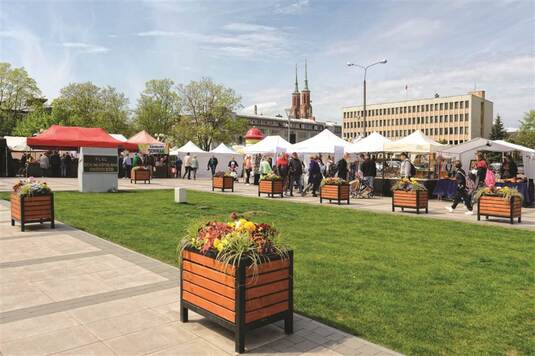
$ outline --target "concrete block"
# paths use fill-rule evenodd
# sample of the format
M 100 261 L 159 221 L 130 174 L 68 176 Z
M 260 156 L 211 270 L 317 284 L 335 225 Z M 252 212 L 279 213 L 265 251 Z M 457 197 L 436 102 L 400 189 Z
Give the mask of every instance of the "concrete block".
M 186 189 L 182 188 L 175 188 L 175 202 L 178 203 L 187 203 L 187 193 Z

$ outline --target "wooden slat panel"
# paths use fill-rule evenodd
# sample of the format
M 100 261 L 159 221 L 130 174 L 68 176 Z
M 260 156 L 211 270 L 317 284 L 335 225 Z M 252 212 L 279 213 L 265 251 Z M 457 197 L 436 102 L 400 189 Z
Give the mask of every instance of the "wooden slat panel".
M 289 297 L 288 289 L 277 293 L 258 298 L 252 299 L 246 302 L 246 311 L 251 311 L 262 308 L 262 307 L 267 306 L 285 301 L 287 301 Z
M 35 202 L 49 202 L 51 198 L 51 196 L 47 195 L 45 196 L 36 196 L 26 197 L 24 198 L 25 202 L 26 205 L 26 203 Z
M 196 305 L 233 323 L 235 323 L 235 313 L 218 305 L 197 296 L 186 291 L 183 291 L 183 298 L 184 300 Z
M 277 260 L 260 264 L 257 269 L 257 274 L 266 273 L 272 271 L 289 267 L 289 259 L 283 259 L 285 260 L 280 259 L 282 260 Z M 247 276 L 251 276 L 255 273 L 254 272 L 252 268 L 248 268 L 246 272 Z
M 282 302 L 284 303 L 279 303 L 266 308 L 260 309 L 250 312 L 246 313 L 245 320 L 246 324 L 254 321 L 260 319 L 288 310 L 288 302 Z
M 234 310 L 235 304 L 234 300 L 223 296 L 212 291 L 187 281 L 184 281 L 182 285 L 183 290 L 191 293 L 202 298 L 210 301 L 232 311 Z
M 225 296 L 234 300 L 235 296 L 235 288 L 231 287 L 218 283 L 203 277 L 199 276 L 187 271 L 183 271 L 182 276 L 183 280 L 201 286 L 214 292 Z
M 215 281 L 224 284 L 228 286 L 234 287 L 235 281 L 233 277 L 223 273 L 217 271 L 189 261 L 185 260 L 181 262 L 184 270 L 185 270 Z
M 284 269 L 282 270 L 275 271 L 268 273 L 262 274 L 255 276 L 251 276 L 247 277 L 247 282 L 246 282 L 248 286 L 255 285 L 257 286 L 289 278 L 289 269 Z
M 183 251 L 183 259 L 188 260 L 201 265 L 214 269 L 229 275 L 234 276 L 235 274 L 235 267 L 232 265 L 226 265 L 220 262 L 213 258 L 208 257 L 194 252 L 188 251 Z
M 250 288 L 246 288 L 246 300 L 260 297 L 266 295 L 285 290 L 289 288 L 289 282 L 287 279 L 281 281 L 272 283 L 257 287 Z

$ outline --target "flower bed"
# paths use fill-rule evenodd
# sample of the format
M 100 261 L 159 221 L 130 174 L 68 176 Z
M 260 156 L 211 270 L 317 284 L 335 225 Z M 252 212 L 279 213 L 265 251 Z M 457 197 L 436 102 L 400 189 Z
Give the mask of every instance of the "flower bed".
M 478 204 L 478 212 L 477 217 L 479 221 L 482 215 L 487 219 L 491 216 L 508 218 L 511 224 L 513 224 L 516 217 L 519 223 L 521 222 L 522 196 L 516 189 L 508 187 L 496 188 L 481 188 L 474 194 Z
M 182 322 L 188 322 L 188 310 L 193 310 L 235 333 L 235 350 L 240 353 L 245 351 L 245 335 L 247 331 L 281 320 L 285 320 L 285 333 L 293 333 L 293 252 L 280 245 L 277 231 L 267 224 L 257 224 L 234 216 L 235 221 L 229 224 L 221 222 L 210 222 L 199 227 L 195 226 L 182 243 L 181 254 L 181 297 L 180 318 Z
M 139 166 L 132 168 L 131 173 L 131 182 L 132 184 L 132 180 L 136 185 L 137 181 L 144 181 L 144 183 L 148 183 L 150 184 L 151 177 L 151 173 L 149 169 Z
M 416 209 L 417 214 L 419 214 L 421 209 L 425 209 L 425 212 L 428 213 L 428 194 L 425 187 L 414 179 L 407 179 L 405 178 L 395 183 L 392 189 L 393 193 L 392 198 L 392 211 L 394 212 L 396 207 L 400 207 L 403 212 L 405 208 Z
M 224 172 L 217 172 L 212 178 L 212 192 L 216 189 L 221 189 L 224 193 L 225 189 L 230 189 L 233 193 L 234 191 L 234 177 L 233 177 L 228 174 Z
M 280 195 L 281 199 L 283 196 L 283 182 L 280 176 L 271 173 L 266 175 L 265 175 L 260 179 L 258 189 L 258 197 L 262 193 L 266 194 L 270 197 L 274 197 L 274 195 Z
M 21 231 L 25 231 L 25 224 L 32 223 L 36 223 L 51 222 L 51 228 L 55 228 L 54 217 L 54 206 L 53 193 L 46 183 L 42 183 L 37 181 L 32 178 L 27 179 L 29 180 L 21 181 L 14 186 L 10 199 L 11 205 L 11 223 L 13 227 L 18 220 L 21 225 Z
M 328 199 L 330 203 L 334 200 L 338 202 L 339 206 L 341 203 L 341 201 L 347 201 L 347 204 L 350 204 L 350 188 L 348 183 L 344 180 L 340 178 L 326 178 L 322 180 L 322 184 L 320 188 L 320 203 L 322 203 L 323 199 Z

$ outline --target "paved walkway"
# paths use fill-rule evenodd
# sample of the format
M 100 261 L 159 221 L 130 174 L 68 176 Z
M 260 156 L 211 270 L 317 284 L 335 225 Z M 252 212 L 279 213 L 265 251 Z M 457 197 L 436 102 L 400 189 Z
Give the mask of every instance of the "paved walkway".
M 190 323 L 179 323 L 179 271 L 173 267 L 58 222 L 54 231 L 47 225 L 29 225 L 25 233 L 20 232 L 19 226 L 10 227 L 9 202 L 0 201 L 0 356 L 21 355 L 27 356 L 42 355 L 128 355 L 223 355 L 234 354 L 233 335 L 190 311 Z M 280 323 L 257 329 L 246 338 L 246 348 L 250 355 L 395 355 L 396 353 L 302 316 L 295 315 L 294 335 L 286 336 Z M 58 183 L 51 181 L 52 187 L 56 190 L 73 188 L 66 180 Z
M 470 216 L 464 215 L 464 206 L 460 205 L 454 213 L 450 213 L 445 210 L 445 206 L 450 206 L 451 202 L 435 200 L 429 200 L 429 214 L 420 213 L 419 217 L 453 220 L 482 225 L 490 225 L 499 226 L 507 228 L 518 228 L 522 229 L 535 230 L 535 208 L 522 208 L 522 223 L 518 224 L 510 225 L 506 219 L 494 218 L 478 221 L 476 215 Z M 156 179 L 152 180 L 151 184 L 131 184 L 129 180 L 119 179 L 119 187 L 121 190 L 144 189 L 168 189 L 176 187 L 182 187 L 194 190 L 211 192 L 211 180 L 207 179 L 190 180 L 174 179 Z M 342 205 L 343 208 L 359 209 L 392 214 L 391 209 L 391 198 L 376 197 L 372 199 L 356 199 L 352 200 L 350 205 Z M 47 181 L 55 191 L 66 190 L 78 190 L 78 183 L 77 179 L 54 178 L 48 178 Z M 223 194 L 257 197 L 257 186 L 252 185 L 248 186 L 242 183 L 235 184 L 235 192 L 226 192 Z M 284 200 L 299 203 L 319 204 L 319 198 L 295 196 L 296 197 L 285 197 Z M 10 191 L 12 186 L 19 180 L 16 178 L 0 178 L 0 191 Z M 398 207 L 396 214 L 401 214 L 405 216 L 416 216 L 415 212 L 400 212 Z

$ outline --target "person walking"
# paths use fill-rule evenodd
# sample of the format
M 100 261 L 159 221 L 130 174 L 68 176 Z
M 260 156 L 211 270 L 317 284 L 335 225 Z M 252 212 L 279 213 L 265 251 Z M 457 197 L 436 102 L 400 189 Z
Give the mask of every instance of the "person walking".
M 322 176 L 320 164 L 318 161 L 320 161 L 319 156 L 313 156 L 310 161 L 308 169 L 308 183 L 306 189 L 303 191 L 302 196 L 305 196 L 308 191 L 312 190 L 313 197 L 317 197 L 316 191 L 318 190 L 321 182 Z
M 283 189 L 285 195 L 288 187 L 288 172 L 289 174 L 288 165 L 288 157 L 286 153 L 280 153 L 277 158 L 276 163 L 276 167 L 278 174 L 281 178 L 283 182 Z
M 401 160 L 400 170 L 400 174 L 401 178 L 409 178 L 409 179 L 413 177 L 413 166 L 411 162 L 408 158 L 407 153 L 403 152 L 400 156 Z
M 182 169 L 182 167 L 183 163 L 181 158 L 177 154 L 177 157 L 175 161 L 175 178 L 182 178 L 182 173 L 181 175 Z
M 289 167 L 289 182 L 290 196 L 293 196 L 294 185 L 297 184 L 299 191 L 299 193 L 303 193 L 303 187 L 301 183 L 301 177 L 303 173 L 303 165 L 296 152 L 293 152 L 288 165 Z
M 254 164 L 253 168 L 254 172 L 254 185 L 258 185 L 259 184 L 260 176 L 260 170 L 262 158 L 260 154 L 256 154 L 254 157 Z
M 462 163 L 458 160 L 454 162 L 455 174 L 455 178 L 457 185 L 457 189 L 454 197 L 453 204 L 449 207 L 445 207 L 451 214 L 456 209 L 457 205 L 461 202 L 463 202 L 467 210 L 465 213 L 467 215 L 473 215 L 473 209 L 470 195 L 467 189 L 467 179 L 466 172 L 462 168 Z
M 347 162 L 349 158 L 349 156 L 346 152 L 338 162 L 337 165 L 338 177 L 342 179 L 347 181 L 348 175 L 348 164 Z
M 124 173 L 125 173 L 123 178 L 129 178 L 131 177 L 132 159 L 128 153 L 124 155 L 123 161 L 123 165 Z
M 207 170 L 210 170 L 211 172 L 212 177 L 215 175 L 217 166 L 218 164 L 218 159 L 214 156 L 216 155 L 212 155 L 208 161 L 207 166 Z
M 371 158 L 369 154 L 366 154 L 365 157 L 364 161 L 362 165 L 362 169 L 363 179 L 366 184 L 373 190 L 374 183 L 374 179 L 377 173 L 375 161 Z
M 143 165 L 142 164 L 142 160 L 139 154 L 136 152 L 132 161 L 132 168 Z
M 260 165 L 260 178 L 261 180 L 264 176 L 273 172 L 272 169 L 269 159 L 267 156 L 263 156 Z
M 190 178 L 191 180 L 191 161 L 192 159 L 190 153 L 188 152 L 184 158 L 184 162 L 185 170 L 184 174 L 182 178 L 185 178 L 187 174 L 189 180 Z
M 245 181 L 246 185 L 250 185 L 250 178 L 253 167 L 253 164 L 252 159 L 250 155 L 247 155 L 245 158 L 243 165 L 244 165 L 245 177 L 246 178 Z
M 478 188 L 484 186 L 485 184 L 485 180 L 487 173 L 488 165 L 482 153 L 478 152 L 477 154 L 476 152 L 476 163 L 475 167 L 476 171 L 476 185 Z
M 199 167 L 199 163 L 196 155 L 193 155 L 190 166 L 190 171 L 193 172 L 193 179 L 196 180 L 196 174 L 197 170 Z M 189 180 L 189 176 L 188 174 L 188 178 Z

